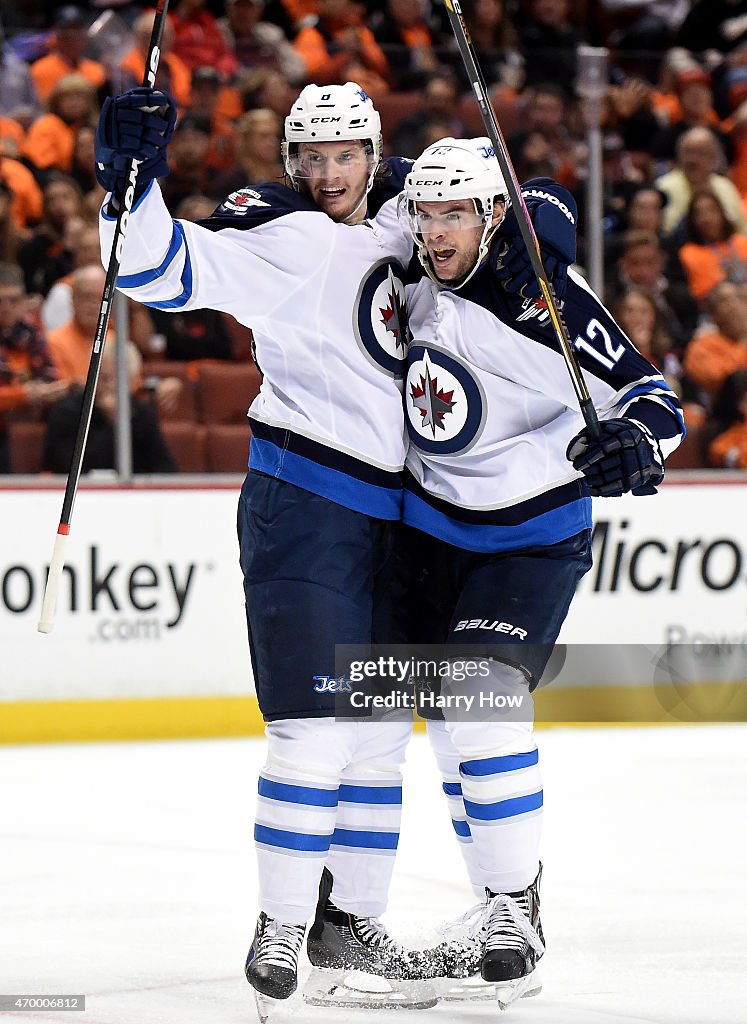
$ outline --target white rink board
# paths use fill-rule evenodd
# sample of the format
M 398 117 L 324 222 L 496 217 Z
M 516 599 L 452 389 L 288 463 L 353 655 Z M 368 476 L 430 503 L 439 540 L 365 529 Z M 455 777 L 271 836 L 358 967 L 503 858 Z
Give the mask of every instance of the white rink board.
M 78 494 L 66 562 L 75 576 L 74 593 L 67 572 L 62 581 L 56 626 L 51 636 L 36 633 L 44 581 L 61 507 L 61 491 L 0 490 L 3 526 L 0 548 L 0 640 L 4 654 L 0 682 L 0 701 L 190 696 L 247 695 L 252 689 L 235 524 L 239 486 L 221 489 L 83 490 Z M 595 500 L 596 564 L 580 587 L 560 639 L 567 643 L 663 644 L 667 642 L 729 641 L 743 645 L 747 639 L 747 484 L 703 485 L 667 484 L 657 497 Z

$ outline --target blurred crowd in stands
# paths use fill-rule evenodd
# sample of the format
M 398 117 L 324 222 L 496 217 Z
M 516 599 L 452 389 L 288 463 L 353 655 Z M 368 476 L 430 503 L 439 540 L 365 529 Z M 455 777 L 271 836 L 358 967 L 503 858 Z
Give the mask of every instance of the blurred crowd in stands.
M 584 42 L 610 49 L 608 84 L 602 105 L 605 301 L 639 349 L 662 371 L 684 401 L 690 435 L 676 465 L 747 468 L 747 0 L 460 0 L 520 180 L 550 174 L 572 190 L 580 205 L 578 270 L 585 272 L 584 206 L 588 148 L 585 104 L 577 85 L 578 46 Z M 148 5 L 108 0 L 73 6 L 35 0 L 3 2 L 0 18 L 0 472 L 67 471 L 103 284 L 96 220 L 102 194 L 93 174 L 93 140 L 102 98 L 141 83 L 153 19 Z M 440 137 L 485 134 L 441 0 L 172 0 L 157 84 L 172 94 L 181 110 L 162 187 L 171 214 L 192 221 L 207 215 L 226 194 L 249 183 L 283 178 L 279 146 L 284 116 L 304 83 L 357 81 L 370 93 L 382 115 L 386 153 L 414 157 Z M 244 414 L 262 380 L 252 361 L 251 333 L 214 310 L 166 314 L 131 303 L 128 310 L 135 471 L 243 470 L 249 436 Z M 105 372 L 96 407 L 86 470 L 113 466 L 113 392 Z

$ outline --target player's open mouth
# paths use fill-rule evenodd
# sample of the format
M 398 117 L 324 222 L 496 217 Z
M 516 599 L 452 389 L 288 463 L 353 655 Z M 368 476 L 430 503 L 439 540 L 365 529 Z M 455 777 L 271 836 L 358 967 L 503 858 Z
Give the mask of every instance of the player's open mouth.
M 432 255 L 436 264 L 442 264 L 448 261 L 457 251 L 452 248 L 450 249 L 432 249 Z
M 321 195 L 330 198 L 335 198 L 340 196 L 345 193 L 346 189 L 341 187 L 335 188 L 328 188 L 322 187 L 320 190 Z

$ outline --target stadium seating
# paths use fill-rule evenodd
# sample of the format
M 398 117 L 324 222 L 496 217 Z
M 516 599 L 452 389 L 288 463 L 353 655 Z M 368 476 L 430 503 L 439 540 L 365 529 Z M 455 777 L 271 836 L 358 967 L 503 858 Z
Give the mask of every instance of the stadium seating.
M 11 473 L 34 474 L 41 472 L 46 432 L 46 426 L 43 422 L 23 421 L 11 421 L 8 425 L 8 433 Z

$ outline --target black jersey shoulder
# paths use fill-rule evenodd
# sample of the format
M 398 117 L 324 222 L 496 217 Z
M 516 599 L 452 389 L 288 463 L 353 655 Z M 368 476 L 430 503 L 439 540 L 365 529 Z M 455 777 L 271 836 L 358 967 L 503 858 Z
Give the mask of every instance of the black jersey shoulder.
M 383 159 L 376 173 L 373 186 L 368 196 L 368 216 L 375 216 L 386 201 L 396 196 L 403 190 L 406 177 L 413 165 L 413 161 L 402 157 L 393 156 Z
M 324 215 L 309 197 L 286 186 L 279 182 L 267 182 L 247 186 L 231 193 L 216 209 L 210 217 L 199 221 L 200 225 L 211 230 L 218 230 L 229 227 L 240 230 L 250 229 L 296 212 L 314 212 Z

